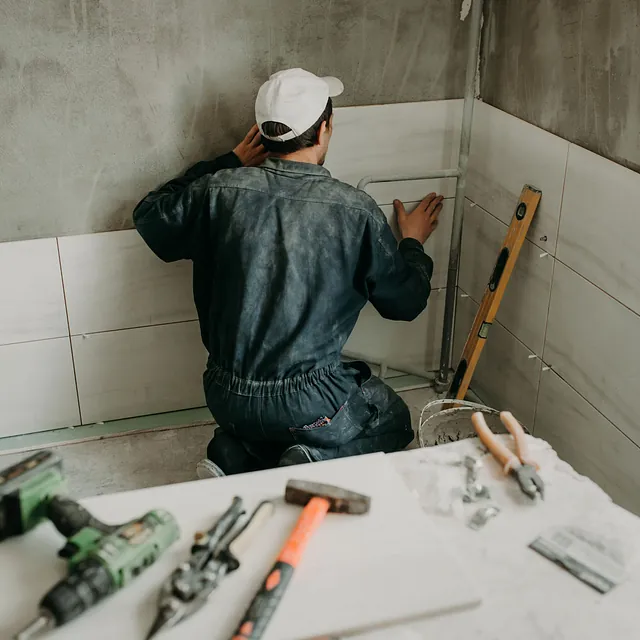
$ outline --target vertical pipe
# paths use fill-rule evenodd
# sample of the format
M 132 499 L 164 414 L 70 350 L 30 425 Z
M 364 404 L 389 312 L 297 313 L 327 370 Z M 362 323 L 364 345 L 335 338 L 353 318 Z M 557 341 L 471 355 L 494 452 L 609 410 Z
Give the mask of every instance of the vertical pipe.
M 471 140 L 471 130 L 472 126 L 477 72 L 482 23 L 483 0 L 473 0 L 469 30 L 469 40 L 463 114 L 459 156 L 459 176 L 457 180 L 447 282 L 440 365 L 439 373 L 436 379 L 436 387 L 442 390 L 447 389 L 455 314 L 456 293 L 461 242 L 465 192 Z

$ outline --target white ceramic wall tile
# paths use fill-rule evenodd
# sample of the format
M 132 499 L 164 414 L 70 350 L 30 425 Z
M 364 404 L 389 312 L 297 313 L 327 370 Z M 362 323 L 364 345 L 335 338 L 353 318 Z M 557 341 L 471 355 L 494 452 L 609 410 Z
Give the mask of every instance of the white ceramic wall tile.
M 193 320 L 197 317 L 192 295 L 191 272 L 191 263 L 184 261 L 167 264 L 158 259 L 145 244 L 135 230 L 113 232 L 64 237 L 59 239 L 60 252 L 71 334 L 81 334 Z
M 424 245 L 425 251 L 434 260 L 434 269 L 431 284 L 433 290 L 446 287 L 448 264 L 453 217 L 454 199 L 448 199 L 444 201 L 439 224 L 436 230 Z M 381 209 L 389 222 L 396 238 L 400 239 L 393 205 L 383 205 Z M 412 211 L 418 203 L 414 202 L 406 205 L 408 210 Z
M 438 369 L 441 345 L 445 290 L 433 290 L 426 310 L 413 322 L 394 322 L 383 319 L 371 305 L 367 305 L 363 310 L 354 330 L 345 347 L 345 353 L 375 362 L 383 361 L 396 369 L 426 372 Z
M 606 491 L 621 506 L 640 515 L 640 449 L 554 372 L 542 372 L 534 435 L 549 441 L 560 457 L 581 473 L 589 477 Z
M 474 118 L 470 160 L 466 196 L 507 224 L 511 221 L 518 200 L 524 185 L 529 184 L 543 191 L 542 201 L 530 230 L 528 238 L 548 252 L 555 253 L 564 179 L 569 145 L 567 141 L 484 103 L 477 101 Z
M 68 330 L 56 239 L 47 239 L 4 243 L 0 243 L 0 345 L 67 336 Z
M 558 261 L 555 267 L 544 359 L 555 371 L 632 440 L 640 445 L 640 424 L 638 420 L 637 397 L 640 384 L 640 317 Z
M 77 336 L 72 338 L 82 416 L 84 424 L 196 407 L 205 405 L 201 378 L 206 365 L 206 352 L 201 342 L 198 322 L 181 323 Z
M 29 433 L 77 425 L 80 421 L 69 337 L 55 339 L 0 346 L 0 437 Z
M 334 132 L 326 164 L 334 177 L 355 186 L 365 176 L 414 175 L 435 170 L 457 168 L 462 108 L 462 100 L 443 100 L 429 102 L 341 108 L 336 110 L 334 121 Z M 419 199 L 432 190 L 450 196 L 455 188 L 455 180 L 446 181 L 409 182 L 372 185 L 366 190 L 381 204 L 388 204 L 396 198 L 409 201 Z
M 626 305 L 640 313 L 640 253 L 637 247 L 640 230 L 640 175 L 598 155 L 571 144 L 570 149 L 557 252 L 557 258 Z
M 524 424 L 529 428 L 533 427 L 537 394 L 541 368 L 541 362 L 534 354 L 502 326 L 498 322 L 494 322 L 471 383 L 471 389 L 486 403 L 500 410 L 510 410 Z M 456 368 L 466 340 L 479 307 L 471 298 L 458 296 L 454 342 L 454 368 Z
M 541 258 L 545 252 L 528 240 L 523 245 L 497 316 L 499 322 L 535 353 L 542 357 L 553 271 L 553 257 L 547 255 Z M 470 294 L 475 301 L 480 304 L 508 229 L 506 225 L 479 207 L 466 201 L 459 283 L 461 288 Z

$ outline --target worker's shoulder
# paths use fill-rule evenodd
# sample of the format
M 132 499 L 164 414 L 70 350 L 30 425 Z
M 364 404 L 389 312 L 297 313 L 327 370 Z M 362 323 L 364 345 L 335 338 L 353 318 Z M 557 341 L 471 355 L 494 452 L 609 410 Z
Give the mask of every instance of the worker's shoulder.
M 330 190 L 333 198 L 337 200 L 342 205 L 356 209 L 368 214 L 374 213 L 379 211 L 379 207 L 373 198 L 364 191 L 331 176 L 327 176 L 325 179 L 327 183 L 331 185 Z
M 335 197 L 339 197 L 341 205 L 360 215 L 365 216 L 370 224 L 379 230 L 386 224 L 386 220 L 385 216 L 377 202 L 367 193 L 363 190 L 341 181 L 335 178 L 330 177 L 332 184 L 336 186 L 334 193 Z
M 377 218 L 382 215 L 376 202 L 367 193 L 331 176 L 329 172 L 298 177 L 294 185 L 289 178 L 279 179 L 278 175 L 260 168 L 244 168 L 221 170 L 211 177 L 210 188 L 228 189 L 261 193 L 271 198 L 275 196 L 294 201 L 300 201 L 351 210 L 355 213 Z
M 350 215 L 379 230 L 385 223 L 386 219 L 380 208 L 374 199 L 364 191 L 328 175 L 310 186 L 309 194 L 318 201 L 342 211 L 348 211 Z

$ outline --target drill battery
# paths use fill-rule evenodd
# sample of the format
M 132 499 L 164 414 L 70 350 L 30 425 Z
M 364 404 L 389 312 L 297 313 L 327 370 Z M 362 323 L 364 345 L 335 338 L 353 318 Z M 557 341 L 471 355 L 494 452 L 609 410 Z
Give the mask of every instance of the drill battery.
M 0 472 L 0 541 L 13 536 L 20 535 L 30 530 L 46 519 L 49 502 L 57 495 L 65 492 L 66 482 L 63 475 L 61 459 L 50 450 L 39 452 Z

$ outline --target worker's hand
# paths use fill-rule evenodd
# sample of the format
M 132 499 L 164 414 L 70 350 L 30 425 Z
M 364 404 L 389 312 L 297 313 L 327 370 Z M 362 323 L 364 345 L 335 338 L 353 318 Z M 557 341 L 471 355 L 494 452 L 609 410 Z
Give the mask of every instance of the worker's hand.
M 241 143 L 233 150 L 235 155 L 239 158 L 243 165 L 251 167 L 258 166 L 267 158 L 267 153 L 262 144 L 260 131 L 257 125 L 254 125 Z
M 419 204 L 413 212 L 407 213 L 404 204 L 398 200 L 394 200 L 394 208 L 396 215 L 398 225 L 402 239 L 413 238 L 424 244 L 431 235 L 437 226 L 439 215 L 442 209 L 443 196 L 431 193 Z

